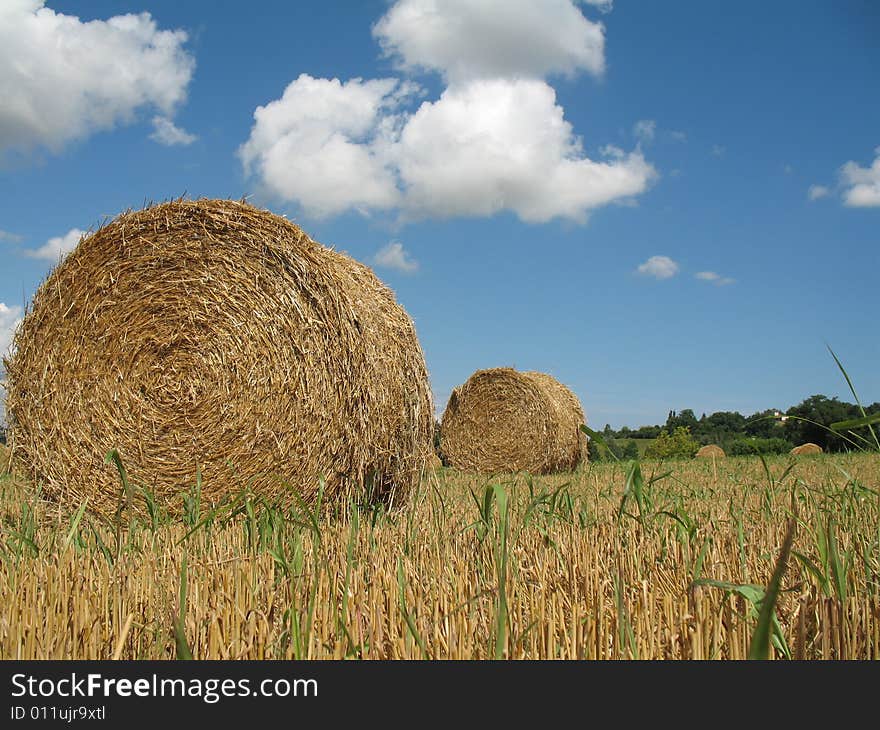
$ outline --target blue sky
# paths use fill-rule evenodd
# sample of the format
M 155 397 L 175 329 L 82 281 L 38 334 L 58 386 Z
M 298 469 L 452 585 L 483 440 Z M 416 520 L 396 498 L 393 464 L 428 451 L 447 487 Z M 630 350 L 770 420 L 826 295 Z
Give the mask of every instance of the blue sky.
M 5 254 L 0 277 L 0 344 L 5 347 L 22 307 L 77 235 L 125 209 L 177 196 L 242 197 L 296 220 L 313 238 L 371 264 L 415 320 L 439 406 L 476 369 L 505 365 L 549 372 L 571 387 L 582 400 L 590 423 L 634 426 L 665 421 L 669 409 L 702 411 L 786 408 L 815 393 L 849 397 L 825 345 L 830 343 L 848 368 L 864 401 L 880 400 L 875 292 L 880 224 L 880 7 L 869 2 L 570 2 L 566 0 L 409 0 L 366 2 L 199 2 L 129 1 L 3 0 L 0 17 L 0 244 Z

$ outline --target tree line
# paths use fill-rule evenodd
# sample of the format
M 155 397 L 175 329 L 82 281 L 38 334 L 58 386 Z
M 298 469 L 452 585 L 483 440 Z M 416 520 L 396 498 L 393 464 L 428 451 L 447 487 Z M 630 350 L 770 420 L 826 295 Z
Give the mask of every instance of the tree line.
M 650 456 L 691 456 L 701 446 L 715 443 L 731 455 L 786 453 L 795 446 L 810 442 L 821 446 L 825 451 L 836 452 L 857 449 L 855 444 L 866 445 L 861 439 L 871 439 L 868 427 L 857 429 L 851 433 L 839 434 L 830 430 L 831 424 L 862 417 L 859 405 L 821 395 L 813 395 L 785 411 L 771 408 L 745 416 L 735 411 L 722 411 L 697 417 L 693 410 L 670 411 L 665 424 L 613 430 L 607 423 L 602 431 L 603 439 L 615 456 L 622 459 L 636 458 L 640 455 L 639 439 L 654 439 L 645 451 Z M 601 446 L 590 442 L 590 457 L 596 460 L 610 457 Z M 880 414 L 880 401 L 865 407 L 866 415 Z

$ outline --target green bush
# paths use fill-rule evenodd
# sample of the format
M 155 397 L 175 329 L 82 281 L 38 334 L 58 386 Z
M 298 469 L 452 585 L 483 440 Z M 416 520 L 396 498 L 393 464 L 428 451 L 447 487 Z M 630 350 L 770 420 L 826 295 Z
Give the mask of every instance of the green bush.
M 588 444 L 588 459 L 592 462 L 622 460 L 620 461 L 635 460 L 639 458 L 639 450 L 637 441 L 629 439 L 617 439 L 604 437 L 605 445 L 601 445 L 596 441 L 591 439 Z
M 638 444 L 633 440 L 628 440 L 623 450 L 622 455 L 623 460 L 634 460 L 639 458 L 639 451 Z
M 753 438 L 751 439 L 738 439 L 730 443 L 727 449 L 727 453 L 732 456 L 762 454 L 766 455 L 773 454 L 784 454 L 789 452 L 792 448 L 792 444 L 784 438 Z
M 593 462 L 608 461 L 612 461 L 616 459 L 624 459 L 624 449 L 620 442 L 612 438 L 605 438 L 605 444 L 603 445 L 592 439 L 588 443 L 588 459 Z
M 646 451 L 645 456 L 651 458 L 665 459 L 672 458 L 692 458 L 700 446 L 691 435 L 689 427 L 685 426 L 677 426 L 671 434 L 665 431 L 661 433 Z

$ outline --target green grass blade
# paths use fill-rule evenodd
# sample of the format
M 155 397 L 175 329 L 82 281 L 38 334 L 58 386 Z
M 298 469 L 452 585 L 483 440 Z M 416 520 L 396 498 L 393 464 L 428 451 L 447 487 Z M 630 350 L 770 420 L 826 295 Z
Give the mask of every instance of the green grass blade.
M 861 406 L 861 403 L 848 374 L 841 362 L 830 346 L 826 344 L 826 346 L 844 377 L 851 392 L 857 404 L 862 411 L 863 415 L 865 415 L 864 410 Z
M 179 583 L 179 599 L 178 614 L 174 617 L 173 626 L 176 650 L 176 658 L 179 660 L 192 660 L 193 656 L 185 634 L 185 623 L 186 607 L 188 584 L 188 569 L 186 552 L 182 558 Z
M 772 490 L 775 484 L 775 481 L 773 477 L 768 464 L 764 455 L 756 450 L 756 452 L 760 460 L 768 483 L 768 487 Z
M 843 375 L 860 411 L 862 415 L 863 419 L 868 417 L 866 412 L 856 392 L 849 376 L 839 359 L 830 346 L 826 345 L 834 360 Z M 866 424 L 870 432 L 877 450 L 880 451 L 880 440 L 871 425 L 876 420 Z M 832 423 L 832 429 L 835 427 Z
M 704 540 L 698 555 L 693 571 L 693 580 L 695 581 L 699 579 L 702 573 L 702 570 L 706 555 L 711 542 L 711 539 L 708 535 Z
M 397 566 L 398 592 L 398 598 L 399 608 L 403 617 L 408 630 L 421 652 L 423 660 L 429 658 L 428 652 L 415 624 L 414 620 L 407 607 L 406 600 L 406 585 L 403 567 L 402 557 L 398 555 Z
M 187 556 L 184 552 L 181 565 L 179 588 L 179 620 L 183 626 L 185 619 L 188 584 L 188 571 Z
M 175 642 L 176 660 L 193 660 L 193 656 L 186 638 L 185 632 L 178 616 L 174 616 L 173 627 Z
M 797 551 L 792 551 L 792 553 L 798 560 L 817 581 L 824 594 L 829 596 L 828 579 L 822 572 L 815 563 L 806 556 Z
M 760 586 L 751 584 L 737 584 L 729 582 L 701 578 L 694 581 L 694 585 L 703 585 L 716 587 L 731 593 L 736 593 L 755 606 L 764 598 L 766 592 L 764 588 Z
M 494 655 L 496 660 L 503 659 L 507 643 L 508 606 L 506 589 L 507 585 L 509 504 L 507 491 L 500 485 L 494 485 L 493 490 L 497 506 L 499 518 L 497 541 L 495 548 L 495 556 L 497 579 L 498 584 L 495 629 Z
M 771 637 L 774 633 L 775 608 L 783 576 L 786 570 L 794 539 L 797 521 L 793 517 L 789 521 L 782 548 L 777 559 L 773 574 L 761 602 L 757 625 L 752 634 L 749 651 L 749 659 L 756 660 L 764 660 L 769 658 Z
M 613 452 L 606 442 L 601 434 L 582 424 L 579 429 L 589 436 L 591 440 L 595 440 L 597 443 L 605 448 L 608 454 L 610 454 L 615 461 L 619 462 L 621 461 Z
M 845 430 L 849 430 L 866 426 L 871 425 L 876 423 L 880 423 L 880 413 L 875 413 L 875 414 L 864 416 L 865 417 L 835 422 L 830 425 L 831 429 L 835 431 Z
M 86 499 L 76 512 L 71 522 L 71 526 L 63 543 L 62 549 L 65 550 L 70 546 L 77 532 L 88 503 L 88 497 Z
M 827 532 L 829 558 L 835 590 L 840 601 L 845 601 L 847 596 L 847 586 L 846 571 L 840 557 L 836 536 L 836 528 L 833 521 L 829 521 Z

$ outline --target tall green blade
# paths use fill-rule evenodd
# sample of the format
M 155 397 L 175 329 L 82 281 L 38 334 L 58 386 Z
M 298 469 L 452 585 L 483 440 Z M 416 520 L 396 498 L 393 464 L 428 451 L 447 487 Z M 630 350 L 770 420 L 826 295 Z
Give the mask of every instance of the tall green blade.
M 856 392 L 849 376 L 842 364 L 830 346 L 826 345 L 834 360 L 843 375 L 861 413 L 864 420 L 868 416 Z M 877 421 L 872 421 L 866 424 L 870 432 L 877 450 L 880 451 L 880 440 L 870 424 Z M 834 424 L 831 428 L 834 429 Z
M 752 635 L 749 651 L 749 659 L 758 660 L 765 660 L 769 658 L 771 637 L 774 629 L 775 608 L 783 575 L 786 570 L 794 539 L 797 520 L 793 517 L 789 522 L 783 545 L 777 560 L 775 568 L 761 604 L 757 625 Z

